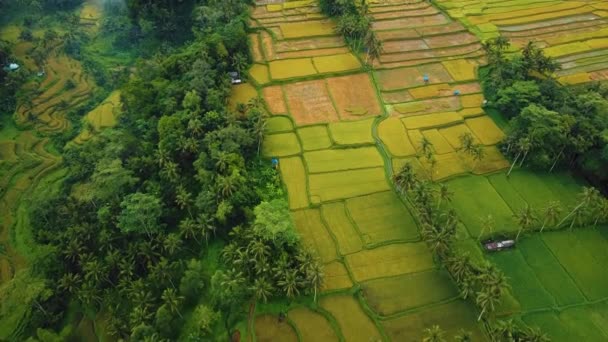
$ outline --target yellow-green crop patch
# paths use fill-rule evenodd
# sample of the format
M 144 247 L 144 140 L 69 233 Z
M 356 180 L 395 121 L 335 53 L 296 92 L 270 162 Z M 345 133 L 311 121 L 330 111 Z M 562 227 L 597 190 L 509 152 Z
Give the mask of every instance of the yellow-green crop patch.
M 482 106 L 484 100 L 484 96 L 481 94 L 473 94 L 469 95 L 464 95 L 460 96 L 461 103 L 463 108 L 478 108 Z
M 276 60 L 269 62 L 270 72 L 271 78 L 274 80 L 281 80 L 306 76 L 315 75 L 317 72 L 310 58 L 302 58 L 300 59 Z
M 463 59 L 458 60 L 454 60 L 446 61 L 442 62 L 443 65 L 450 74 L 455 81 L 462 81 L 475 80 L 477 75 L 476 74 L 476 65 L 470 61 Z
M 255 63 L 257 64 L 253 64 L 249 71 L 250 76 L 251 76 L 256 83 L 260 85 L 263 85 L 270 82 L 270 78 L 268 68 L 266 65 L 259 64 Z
M 355 70 L 359 69 L 361 65 L 358 59 L 351 53 L 346 53 L 344 54 L 325 56 L 314 57 L 312 58 L 314 65 L 319 73 L 328 73 Z
M 465 165 L 456 152 L 452 152 L 447 154 L 435 155 L 436 164 L 433 166 L 428 163 L 425 159 L 422 159 L 422 163 L 427 170 L 432 172 L 432 180 L 441 180 L 453 176 L 465 173 L 467 172 Z
M 329 130 L 332 137 L 336 144 L 341 145 L 350 145 L 373 144 L 374 140 L 372 134 L 372 129 L 373 119 L 356 121 L 329 123 Z
M 419 272 L 434 268 L 433 257 L 428 247 L 424 242 L 416 243 L 392 244 L 372 249 L 364 250 L 354 254 L 349 255 L 345 257 L 346 262 L 355 280 L 359 282 L 379 278 Z
M 309 37 L 320 36 L 326 36 L 335 35 L 335 25 L 331 21 L 327 20 L 328 21 L 310 21 L 289 23 L 285 23 L 280 25 L 280 29 L 284 38 L 288 39 Z
M 389 338 L 393 341 L 422 341 L 424 337 L 424 330 L 435 325 L 440 326 L 445 333 L 445 336 L 453 336 L 464 330 L 471 333 L 473 341 L 484 341 L 488 339 L 483 333 L 477 322 L 477 316 L 473 305 L 463 300 L 456 300 L 449 303 L 429 308 L 425 310 L 420 310 L 410 314 L 382 322 L 382 325 Z
M 265 136 L 262 145 L 262 150 L 264 155 L 270 157 L 280 157 L 294 155 L 299 154 L 301 150 L 299 142 L 295 133 L 282 133 L 280 134 L 274 134 Z
M 309 176 L 309 189 L 312 203 L 319 203 L 339 199 L 348 198 L 388 190 L 390 189 L 386 180 L 385 175 L 384 168 L 378 168 L 354 170 L 336 172 L 319 174 L 313 174 Z
M 300 128 L 297 131 L 297 132 L 301 139 L 304 151 L 310 151 L 324 149 L 329 148 L 332 144 L 326 125 L 320 125 L 318 126 L 312 126 Z
M 317 173 L 338 171 L 343 170 L 367 168 L 383 166 L 383 160 L 376 148 L 372 147 L 366 147 L 347 149 L 343 149 L 323 150 L 304 153 L 304 158 L 309 173 Z
M 365 313 L 358 302 L 350 295 L 336 295 L 322 298 L 319 304 L 325 309 L 331 313 L 338 323 L 339 327 L 343 334 L 346 341 L 378 341 L 383 340 L 374 323 Z
M 472 135 L 474 143 L 477 144 L 480 142 L 479 140 L 471 131 L 467 126 L 463 124 L 458 124 L 460 125 L 456 125 L 444 128 L 439 129 L 439 133 L 443 136 L 454 149 L 461 149 L 462 145 L 460 137 L 468 133 Z
M 289 342 L 298 342 L 298 336 L 292 327 L 288 324 L 279 322 L 278 317 L 268 314 L 263 315 L 255 318 L 255 329 L 256 341 L 265 342 L 270 342 L 279 340 Z
M 307 181 L 305 169 L 302 161 L 300 157 L 293 157 L 289 158 L 281 158 L 279 167 L 282 179 L 287 188 L 290 209 L 296 209 L 308 207 L 309 203 L 306 182 Z
M 319 209 L 304 209 L 302 210 L 294 211 L 292 212 L 296 229 L 304 244 L 312 248 L 325 264 L 337 259 L 336 249 L 333 240 L 322 221 Z
M 496 144 L 501 141 L 504 137 L 504 133 L 500 129 L 489 116 L 481 116 L 481 117 L 466 119 L 466 124 L 469 128 L 480 141 L 485 145 L 492 145 Z
M 387 147 L 391 155 L 398 157 L 404 157 L 413 155 L 417 152 L 409 139 L 405 129 L 405 128 L 399 118 L 391 117 L 381 122 L 378 127 L 378 134 L 381 140 Z
M 394 192 L 389 191 L 370 195 L 353 198 L 346 200 L 346 205 L 349 213 L 357 226 L 363 241 L 368 245 L 397 240 L 415 240 L 419 239 L 418 229 L 414 220 L 409 212 Z
M 344 264 L 339 261 L 334 261 L 324 265 L 324 283 L 323 281 L 322 291 L 329 291 L 345 289 L 351 288 L 353 285 L 353 283 Z
M 229 107 L 235 110 L 238 104 L 246 104 L 252 99 L 258 97 L 257 90 L 253 86 L 247 83 L 243 83 L 245 84 L 240 84 L 232 87 L 231 94 L 229 101 Z
M 277 133 L 293 131 L 293 124 L 291 120 L 287 117 L 283 116 L 276 116 L 267 119 L 265 129 L 266 133 Z
M 407 129 L 434 128 L 445 126 L 452 124 L 459 123 L 463 122 L 463 118 L 459 114 L 455 112 L 445 112 L 443 113 L 436 113 L 402 118 L 402 121 Z
M 321 208 L 322 216 L 329 230 L 336 240 L 340 254 L 343 255 L 350 254 L 362 250 L 363 244 L 359 235 L 350 219 L 347 215 L 345 206 L 343 202 L 336 202 L 334 203 L 324 204 Z
M 452 146 L 443 136 L 437 129 L 426 130 L 422 131 L 422 135 L 433 145 L 433 148 L 437 154 L 444 154 L 454 152 L 454 150 Z
M 298 328 L 302 341 L 334 341 L 339 339 L 331 325 L 324 316 L 304 307 L 298 307 L 300 308 L 293 309 L 288 312 L 288 317 Z
M 381 316 L 389 316 L 403 311 L 437 303 L 458 297 L 459 293 L 457 288 L 447 273 L 439 270 L 431 270 L 429 271 L 367 281 L 362 284 L 362 288 L 365 299 L 372 309 Z

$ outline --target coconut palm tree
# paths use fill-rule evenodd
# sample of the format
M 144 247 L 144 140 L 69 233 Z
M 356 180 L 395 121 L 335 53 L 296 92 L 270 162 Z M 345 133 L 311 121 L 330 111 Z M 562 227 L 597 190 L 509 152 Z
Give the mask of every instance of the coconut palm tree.
M 434 325 L 430 328 L 425 328 L 424 333 L 423 342 L 444 342 L 446 341 L 444 337 L 445 333 L 438 325 Z
M 578 205 L 574 207 L 572 211 L 561 220 L 558 226 L 560 226 L 571 216 L 582 208 L 588 205 L 598 198 L 601 198 L 599 191 L 593 187 L 584 187 L 582 191 L 579 196 L 580 196 L 581 200 Z
M 192 195 L 187 191 L 183 185 L 179 185 L 176 190 L 175 202 L 178 207 L 182 210 L 186 208 L 189 208 L 192 201 Z
M 520 332 L 519 340 L 521 341 L 534 342 L 548 342 L 552 340 L 544 333 L 537 328 L 531 327 L 526 327 L 525 329 Z
M 471 342 L 472 340 L 472 336 L 471 332 L 460 329 L 462 330 L 459 330 L 458 334 L 454 336 L 454 340 L 457 342 Z
M 277 282 L 277 283 L 284 291 L 288 298 L 292 298 L 299 294 L 299 281 L 297 273 L 297 270 L 290 270 L 285 273 L 285 277 Z
M 312 262 L 308 264 L 308 265 L 305 271 L 306 281 L 312 289 L 314 294 L 313 300 L 316 304 L 317 297 L 317 293 L 321 288 L 323 284 L 324 280 L 324 275 L 321 262 L 318 258 L 314 258 Z
M 556 201 L 550 201 L 543 211 L 544 220 L 543 218 L 543 224 L 540 231 L 542 233 L 544 229 L 547 224 L 554 226 L 559 221 L 559 217 L 562 211 L 560 202 Z
M 446 184 L 442 183 L 439 188 L 438 194 L 439 196 L 438 197 L 437 210 L 439 209 L 442 203 L 442 202 L 449 203 L 452 199 L 453 194 L 455 193 L 451 192 Z
M 475 145 L 472 151 L 472 156 L 475 162 L 473 165 L 472 172 L 476 168 L 479 162 L 485 158 L 485 153 L 486 153 L 484 148 L 482 144 L 479 144 Z
M 592 226 L 596 227 L 599 222 L 605 222 L 608 218 L 608 199 L 600 197 L 593 203 L 593 210 L 592 210 L 594 221 L 594 225 Z
M 182 236 L 187 239 L 193 238 L 198 244 L 200 242 L 197 238 L 198 233 L 197 230 L 197 226 L 196 221 L 191 218 L 187 218 L 182 220 L 179 224 L 179 231 Z
M 177 294 L 176 290 L 173 288 L 168 288 L 163 291 L 161 298 L 171 313 L 177 313 L 181 318 L 182 316 L 179 308 L 184 298 L 184 297 Z
M 519 159 L 522 155 L 522 154 L 527 155 L 528 152 L 531 147 L 531 143 L 529 138 L 527 137 L 523 137 L 525 138 L 521 138 L 516 142 L 515 147 L 516 147 L 518 152 L 514 160 L 513 161 L 509 170 L 507 173 L 507 178 L 509 177 L 514 167 Z M 522 162 L 523 164 L 523 160 L 522 158 Z
M 495 306 L 500 302 L 500 293 L 496 293 L 495 291 L 492 291 L 490 287 L 484 287 L 478 294 L 476 298 L 476 302 L 478 306 L 482 309 L 478 318 L 479 322 L 485 313 L 491 313 L 495 310 Z
M 72 294 L 76 292 L 82 282 L 81 276 L 76 273 L 65 273 L 60 279 L 58 283 L 58 288 L 63 291 L 67 292 L 68 294 Z
M 397 190 L 403 193 L 411 190 L 414 186 L 417 181 L 416 177 L 415 172 L 410 162 L 404 164 L 401 168 L 398 173 L 393 176 L 393 180 L 397 188 Z
M 447 266 L 450 272 L 455 279 L 457 283 L 459 283 L 467 279 L 471 278 L 473 274 L 471 264 L 471 259 L 469 253 L 464 253 L 462 254 L 456 254 L 450 258 L 447 262 Z
M 531 228 L 535 225 L 538 220 L 534 212 L 531 208 L 529 204 L 526 204 L 526 206 L 518 211 L 517 213 L 513 215 L 519 225 L 519 229 L 515 239 L 517 242 L 522 231 L 527 230 Z

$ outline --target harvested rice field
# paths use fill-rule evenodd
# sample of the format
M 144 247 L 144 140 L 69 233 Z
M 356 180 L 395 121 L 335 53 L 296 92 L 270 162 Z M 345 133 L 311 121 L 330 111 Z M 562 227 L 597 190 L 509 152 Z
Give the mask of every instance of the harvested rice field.
M 265 323 L 276 340 L 290 340 L 295 332 L 301 341 L 422 341 L 424 330 L 438 324 L 449 341 L 462 329 L 471 332 L 474 341 L 491 341 L 485 326 L 477 320 L 480 312 L 472 300 L 461 300 L 456 284 L 437 261 L 428 245 L 422 241 L 416 218 L 393 190 L 391 176 L 408 160 L 421 178 L 447 184 L 453 194 L 449 205 L 459 217 L 456 248 L 469 253 L 476 262 L 489 262 L 504 272 L 511 287 L 496 310 L 496 316 L 540 326 L 554 341 L 605 340 L 608 315 L 606 277 L 601 266 L 608 262 L 608 236 L 602 230 L 523 232 L 515 249 L 495 254 L 485 253 L 479 242 L 497 234 L 513 236 L 520 230 L 514 215 L 527 205 L 539 213 L 552 200 L 571 207 L 578 203 L 582 184 L 571 175 L 516 169 L 506 177 L 510 164 L 500 151 L 505 134 L 486 112 L 478 72 L 487 62 L 480 42 L 500 34 L 509 37 L 517 48 L 531 39 L 565 65 L 556 75 L 563 83 L 576 84 L 608 79 L 608 44 L 604 44 L 608 33 L 608 8 L 599 1 L 555 1 L 435 0 L 382 0 L 369 2 L 373 30 L 385 46 L 379 58 L 366 66 L 366 54 L 353 54 L 335 30 L 335 22 L 325 18 L 314 1 L 259 2 L 251 14 L 255 24 L 263 29 L 250 36 L 256 69 L 250 73 L 270 115 L 262 153 L 280 159 L 279 167 L 298 235 L 323 260 L 325 280 L 315 304 L 295 304 L 286 311 L 289 324 Z M 482 160 L 476 160 L 462 150 L 461 136 L 469 133 L 484 152 Z M 423 138 L 431 143 L 435 161 L 431 164 L 420 155 Z M 481 219 L 491 214 L 495 225 L 487 229 Z M 285 338 L 275 334 L 284 330 Z

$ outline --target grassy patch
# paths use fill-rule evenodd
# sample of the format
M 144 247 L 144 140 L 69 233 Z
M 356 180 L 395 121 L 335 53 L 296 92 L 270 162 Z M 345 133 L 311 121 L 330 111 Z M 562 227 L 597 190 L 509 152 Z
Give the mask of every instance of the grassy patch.
M 481 217 L 492 215 L 496 223 L 495 232 L 516 232 L 518 228 L 513 218 L 513 212 L 486 178 L 481 176 L 465 176 L 447 182 L 448 186 L 454 193 L 454 197 L 451 203 L 469 232 L 473 238 L 477 238 L 482 230 Z M 489 233 L 487 230 L 484 235 Z
M 277 117 L 272 117 L 266 120 L 266 125 L 265 129 L 266 133 L 277 133 L 293 131 L 293 126 L 292 122 L 288 117 L 282 116 L 275 116 Z
M 297 342 L 298 338 L 297 334 L 287 321 L 279 322 L 278 317 L 270 314 L 264 314 L 255 318 L 255 329 L 256 341 L 261 342 L 270 342 L 279 340 L 289 342 Z
M 322 290 L 327 291 L 343 289 L 351 288 L 353 285 L 352 281 L 343 263 L 335 261 L 324 265 L 323 273 L 324 271 L 324 280 Z

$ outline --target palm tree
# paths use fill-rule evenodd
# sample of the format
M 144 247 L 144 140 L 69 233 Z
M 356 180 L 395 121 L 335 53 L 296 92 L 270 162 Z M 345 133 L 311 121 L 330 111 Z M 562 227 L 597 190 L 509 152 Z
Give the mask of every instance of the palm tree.
M 449 259 L 448 260 L 447 265 L 450 272 L 455 279 L 457 283 L 461 282 L 472 277 L 471 259 L 469 253 L 465 253 L 461 254 L 456 254 Z
M 292 298 L 299 293 L 298 285 L 299 287 L 299 282 L 297 274 L 297 270 L 288 270 L 285 274 L 284 278 L 278 281 L 277 283 L 284 291 L 288 298 Z
M 305 271 L 306 276 L 306 280 L 309 286 L 312 287 L 314 295 L 313 300 L 316 304 L 317 298 L 317 293 L 321 288 L 323 284 L 324 280 L 324 274 L 322 269 L 322 265 L 318 258 L 316 258 L 310 263 L 309 263 Z
M 175 202 L 180 209 L 182 210 L 189 207 L 192 201 L 192 195 L 187 191 L 183 185 L 179 185 L 176 190 L 176 193 Z
M 596 227 L 599 221 L 600 222 L 606 222 L 608 219 L 608 199 L 603 198 L 599 198 L 601 199 L 598 199 L 598 203 L 596 204 L 595 215 L 594 227 Z
M 182 220 L 179 224 L 179 228 L 180 234 L 186 238 L 187 239 L 193 238 L 198 244 L 200 242 L 197 238 L 197 227 L 196 223 L 193 219 L 189 218 L 187 218 Z
M 474 144 L 474 140 L 473 136 L 470 132 L 466 132 L 459 136 L 459 139 L 461 146 L 459 150 L 461 150 L 466 154 L 471 154 Z
M 487 216 L 481 218 L 481 226 L 482 228 L 478 237 L 479 242 L 484 234 L 487 230 L 490 234 L 492 234 L 495 226 L 495 221 L 492 215 L 488 214 Z
M 379 39 L 374 31 L 368 30 L 364 38 L 364 44 L 367 50 L 366 60 L 365 64 L 368 64 L 368 61 L 372 63 L 369 64 L 373 64 L 373 61 L 379 58 L 383 51 L 383 42 Z
M 519 229 L 515 240 L 518 241 L 518 239 L 523 230 L 527 230 L 531 228 L 538 220 L 535 213 L 531 208 L 529 204 L 525 204 L 527 205 L 519 211 L 514 215 L 515 220 L 516 219 L 519 226 Z
M 484 148 L 482 144 L 478 144 L 476 145 L 475 145 L 472 151 L 472 156 L 475 162 L 472 169 L 474 171 L 480 161 L 485 157 L 485 153 L 486 153 Z
M 599 191 L 593 187 L 584 187 L 582 191 L 579 195 L 581 199 L 580 203 L 565 217 L 560 222 L 557 226 L 560 226 L 571 216 L 576 212 L 583 207 L 588 205 L 598 198 L 601 198 Z
M 491 313 L 495 310 L 495 306 L 500 302 L 500 294 L 493 291 L 488 287 L 484 287 L 478 294 L 476 300 L 477 304 L 482 310 L 478 318 L 479 322 L 485 313 Z
M 509 177 L 515 165 L 519 159 L 522 154 L 527 155 L 528 152 L 531 147 L 531 143 L 529 138 L 527 137 L 523 137 L 525 138 L 521 138 L 515 143 L 516 147 L 518 150 L 518 152 L 515 158 L 512 163 L 510 168 L 507 174 L 507 178 Z
M 178 295 L 175 289 L 173 288 L 168 288 L 163 291 L 163 292 L 161 297 L 170 312 L 175 313 L 177 313 L 181 318 L 182 316 L 179 310 L 179 307 L 184 298 L 184 297 Z
M 216 227 L 214 224 L 214 220 L 208 215 L 203 213 L 198 216 L 197 221 L 197 227 L 200 231 L 201 236 L 203 236 L 207 244 L 209 239 L 212 234 L 215 236 L 216 231 Z
M 396 186 L 398 191 L 402 192 L 406 192 L 412 189 L 417 180 L 416 179 L 416 175 L 410 162 L 404 164 L 401 168 L 398 173 L 393 176 L 393 180 Z
M 259 277 L 254 280 L 254 284 L 250 288 L 253 294 L 251 303 L 250 305 L 248 318 L 249 326 L 252 326 L 255 311 L 256 303 L 261 300 L 265 303 L 272 294 L 273 288 L 272 284 L 264 277 Z
M 181 246 L 183 242 L 179 235 L 174 233 L 169 233 L 165 238 L 163 242 L 163 248 L 169 255 L 173 255 L 180 250 Z
M 82 280 L 79 274 L 75 273 L 65 273 L 60 279 L 58 283 L 58 288 L 63 291 L 67 292 L 69 294 L 74 294 L 78 289 L 82 281 Z
M 135 327 L 150 321 L 153 315 L 147 308 L 143 307 L 134 307 L 129 316 L 129 320 L 131 327 Z
M 438 325 L 434 325 L 430 328 L 425 328 L 424 333 L 423 342 L 444 342 L 446 341 L 444 337 L 445 333 Z
M 457 342 L 471 342 L 472 340 L 472 336 L 471 332 L 460 329 L 462 330 L 459 330 L 458 334 L 454 336 L 454 340 Z
M 523 341 L 532 342 L 550 342 L 551 340 L 548 336 L 537 328 L 529 327 L 528 327 L 521 331 L 521 335 L 524 335 L 519 337 L 519 340 Z
M 261 239 L 253 239 L 247 247 L 247 251 L 252 254 L 255 260 L 259 262 L 265 262 L 270 255 L 271 251 L 270 247 L 264 243 Z
M 443 183 L 440 186 L 438 193 L 439 194 L 438 199 L 437 210 L 439 209 L 443 201 L 444 202 L 449 203 L 451 200 L 454 193 L 450 191 L 447 185 Z
M 546 225 L 549 224 L 553 227 L 559 221 L 559 217 L 562 211 L 561 204 L 557 201 L 550 201 L 543 211 L 543 215 L 544 217 L 543 224 L 540 231 L 542 233 Z
M 161 176 L 162 176 L 172 183 L 175 183 L 179 178 L 179 168 L 177 164 L 171 161 L 167 161 L 163 166 L 161 172 Z

